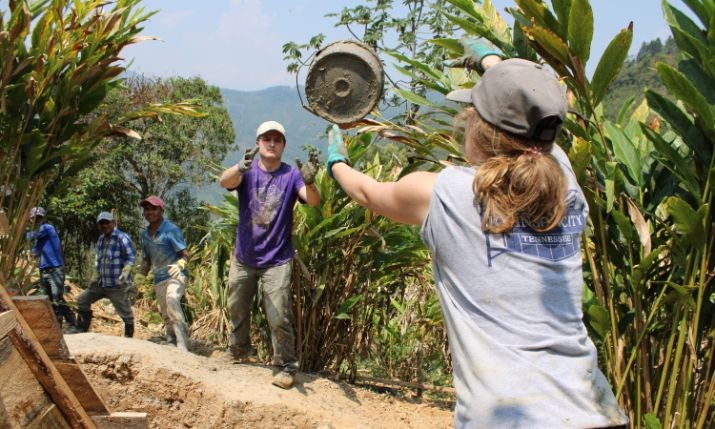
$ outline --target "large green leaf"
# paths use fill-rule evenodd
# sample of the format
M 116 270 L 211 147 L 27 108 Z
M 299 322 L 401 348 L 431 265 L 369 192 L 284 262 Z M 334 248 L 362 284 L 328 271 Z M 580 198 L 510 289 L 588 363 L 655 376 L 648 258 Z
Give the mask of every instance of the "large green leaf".
M 458 39 L 438 38 L 436 39 L 430 39 L 429 42 L 441 47 L 452 53 L 456 57 L 462 55 L 465 49 Z
M 694 12 L 704 26 L 711 26 L 711 29 L 713 29 L 712 24 L 712 19 L 715 14 L 715 6 L 711 1 L 710 3 L 699 0 L 680 0 L 685 4 Z
M 561 34 L 569 34 L 569 30 L 570 22 L 569 18 L 570 12 L 572 5 L 572 0 L 552 0 L 552 6 L 556 15 L 556 16 L 561 24 Z
M 682 137 L 683 141 L 693 152 L 698 160 L 704 165 L 708 165 L 712 157 L 713 149 L 711 144 L 700 128 L 696 127 L 692 119 L 670 99 L 658 93 L 651 90 L 646 90 L 646 99 L 650 108 L 663 118 L 674 131 Z M 693 170 L 689 165 L 688 170 Z
M 482 37 L 486 37 L 489 33 L 485 26 L 482 24 L 469 19 L 445 13 L 445 17 L 454 24 L 459 27 L 468 34 L 476 35 Z
M 532 46 L 556 71 L 561 76 L 569 76 L 568 67 L 572 66 L 571 59 L 568 47 L 563 39 L 551 31 L 537 25 L 533 25 L 525 30 L 532 41 Z
M 694 23 L 690 17 L 678 9 L 672 6 L 667 0 L 663 0 L 662 3 L 666 21 L 672 28 L 677 28 L 695 38 L 699 39 L 704 44 L 708 43 L 705 37 L 701 28 L 695 23 Z
M 481 20 L 481 14 L 476 10 L 475 6 L 475 2 L 471 0 L 446 0 L 450 3 L 460 9 L 465 13 L 473 18 L 478 19 L 476 20 Z
M 612 40 L 609 44 L 600 60 L 594 73 L 592 81 L 593 95 L 593 104 L 598 105 L 606 94 L 608 88 L 620 71 L 627 56 L 632 40 L 632 22 L 628 28 L 621 30 Z
M 398 95 L 404 99 L 409 102 L 417 105 L 438 108 L 440 107 L 440 105 L 431 101 L 426 98 L 412 92 L 408 90 L 404 90 L 399 88 L 395 88 L 394 90 Z
M 690 34 L 683 31 L 679 28 L 673 28 L 672 31 L 673 37 L 679 47 L 682 51 L 687 52 L 699 63 L 707 65 L 708 61 L 712 61 L 712 56 L 710 51 L 710 47 L 705 43 L 697 38 L 691 36 Z
M 667 199 L 665 203 L 665 209 L 672 218 L 677 229 L 684 235 L 690 246 L 697 248 L 702 248 L 705 244 L 708 237 L 705 232 L 704 225 L 705 218 L 707 214 L 708 205 L 704 204 L 696 211 L 686 202 L 678 197 L 674 196 Z
M 593 12 L 588 0 L 573 0 L 568 19 L 568 38 L 570 47 L 576 56 L 581 59 L 582 63 L 586 64 L 590 56 L 590 48 L 593 36 L 594 24 Z
M 613 161 L 609 161 L 604 163 L 605 172 L 604 170 L 605 178 L 604 177 L 605 184 L 606 202 L 605 206 L 607 212 L 609 213 L 613 210 L 616 194 L 616 179 L 618 167 L 618 163 Z
M 626 168 L 628 175 L 634 184 L 641 186 L 643 181 L 641 159 L 639 150 L 635 145 L 624 133 L 624 132 L 609 121 L 606 124 L 606 129 L 611 140 L 615 156 Z
M 644 133 L 653 144 L 660 157 L 659 158 L 660 163 L 670 170 L 680 181 L 682 186 L 688 191 L 690 195 L 698 201 L 701 201 L 701 187 L 699 178 L 696 176 L 692 163 L 687 160 L 675 149 L 671 143 L 665 140 L 662 136 L 655 132 L 643 123 L 642 128 Z
M 515 2 L 528 19 L 533 23 L 546 29 L 558 35 L 562 39 L 566 39 L 567 35 L 559 24 L 556 18 L 541 0 L 516 0 Z
M 693 109 L 702 122 L 700 126 L 707 127 L 706 132 L 715 130 L 715 116 L 712 107 L 702 94 L 684 74 L 665 63 L 658 63 L 656 67 L 664 85 L 668 88 L 669 92 Z
M 406 56 L 395 51 L 383 51 L 401 61 L 409 64 L 426 74 L 427 76 L 431 77 L 436 80 L 441 80 L 443 76 L 441 72 L 419 61 L 409 58 Z
M 606 336 L 610 330 L 611 325 L 609 313 L 606 308 L 598 304 L 592 304 L 587 308 L 586 313 L 588 317 L 588 325 L 602 338 Z

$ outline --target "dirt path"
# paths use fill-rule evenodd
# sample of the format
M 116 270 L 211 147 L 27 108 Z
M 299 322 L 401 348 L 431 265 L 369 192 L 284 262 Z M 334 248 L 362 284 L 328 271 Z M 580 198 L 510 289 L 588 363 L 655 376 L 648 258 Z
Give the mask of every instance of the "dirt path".
M 155 428 L 327 428 L 452 428 L 452 411 L 425 404 L 415 403 L 306 374 L 298 374 L 296 386 L 288 391 L 271 386 L 272 369 L 264 366 L 234 364 L 217 357 L 206 357 L 180 351 L 173 347 L 142 340 L 91 333 L 64 336 L 71 352 L 112 411 L 140 411 L 149 413 L 150 427 Z

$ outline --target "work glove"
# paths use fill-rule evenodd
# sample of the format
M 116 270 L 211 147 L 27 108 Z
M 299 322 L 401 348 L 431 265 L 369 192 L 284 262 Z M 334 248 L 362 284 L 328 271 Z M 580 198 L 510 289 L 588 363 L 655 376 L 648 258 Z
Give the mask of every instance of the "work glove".
M 117 279 L 117 283 L 120 285 L 127 283 L 127 281 L 131 273 L 132 268 L 131 264 L 126 264 L 123 268 L 121 273 Z
M 444 64 L 448 67 L 462 67 L 477 71 L 480 75 L 485 71 L 482 64 L 482 60 L 489 55 L 495 55 L 503 59 L 504 57 L 503 52 L 487 39 L 481 38 L 461 38 L 460 43 L 464 48 L 464 55 L 456 59 L 447 61 Z
M 252 165 L 252 162 L 256 154 L 258 153 L 259 149 L 258 147 L 254 147 L 246 150 L 243 159 L 237 163 L 238 170 L 242 174 L 250 170 Z
M 332 171 L 332 166 L 337 163 L 343 163 L 350 164 L 348 158 L 341 131 L 337 125 L 333 124 L 328 134 L 328 142 L 326 166 L 328 174 L 333 180 L 334 178 Z
M 176 263 L 168 265 L 168 272 L 171 277 L 178 280 L 183 281 L 182 276 L 183 278 L 183 271 L 186 265 L 186 260 L 182 258 L 176 261 Z
M 319 155 L 317 149 L 312 148 L 309 150 L 308 159 L 306 164 L 302 164 L 300 160 L 296 158 L 296 165 L 299 170 L 304 182 L 306 186 L 314 183 L 317 172 L 320 165 Z

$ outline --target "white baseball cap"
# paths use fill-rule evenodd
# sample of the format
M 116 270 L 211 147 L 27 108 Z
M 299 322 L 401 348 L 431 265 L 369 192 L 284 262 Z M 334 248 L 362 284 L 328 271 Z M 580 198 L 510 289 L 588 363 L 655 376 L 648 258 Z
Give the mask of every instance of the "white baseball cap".
M 113 216 L 111 212 L 103 211 L 98 214 L 96 222 L 98 223 L 101 221 L 112 221 L 114 220 Z
M 257 138 L 266 133 L 270 131 L 276 131 L 282 134 L 285 140 L 286 136 L 285 128 L 281 124 L 276 121 L 266 121 L 259 125 L 256 132 L 256 138 Z
M 44 217 L 46 213 L 45 209 L 42 207 L 37 206 L 39 207 L 35 207 L 31 208 L 29 215 L 30 218 L 33 218 L 37 216 L 40 217 Z

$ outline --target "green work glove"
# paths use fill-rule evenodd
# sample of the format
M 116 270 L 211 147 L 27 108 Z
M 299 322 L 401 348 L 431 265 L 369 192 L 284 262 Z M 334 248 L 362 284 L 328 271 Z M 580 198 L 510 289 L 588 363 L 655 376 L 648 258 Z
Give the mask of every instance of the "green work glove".
M 495 55 L 503 59 L 504 55 L 503 52 L 487 39 L 481 38 L 464 38 L 459 41 L 464 48 L 464 55 L 454 60 L 444 62 L 449 67 L 462 67 L 475 70 L 481 75 L 484 71 L 482 64 L 482 60 L 489 55 Z
M 345 163 L 349 165 L 349 162 L 341 131 L 338 126 L 333 124 L 328 134 L 328 142 L 326 167 L 329 176 L 334 179 L 332 172 L 332 166 L 337 163 Z
M 318 152 L 314 147 L 309 150 L 308 159 L 306 164 L 302 164 L 300 160 L 296 158 L 296 165 L 299 170 L 304 182 L 306 186 L 314 183 L 315 179 L 320 163 Z
M 258 147 L 254 147 L 246 150 L 243 159 L 237 163 L 237 167 L 240 173 L 242 174 L 246 172 L 251 169 L 253 159 L 260 149 Z

